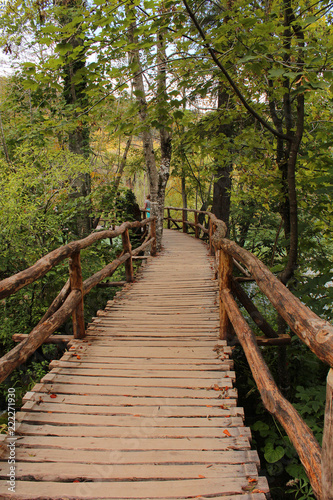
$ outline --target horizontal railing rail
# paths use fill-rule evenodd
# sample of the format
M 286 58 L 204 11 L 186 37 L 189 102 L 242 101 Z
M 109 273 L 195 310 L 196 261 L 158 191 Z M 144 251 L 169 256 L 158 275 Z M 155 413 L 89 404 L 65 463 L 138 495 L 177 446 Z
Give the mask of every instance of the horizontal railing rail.
M 51 252 L 40 259 L 32 266 L 0 282 L 0 298 L 7 297 L 44 276 L 55 266 L 67 258 L 69 259 L 69 279 L 35 328 L 17 345 L 0 359 L 0 382 L 6 379 L 14 369 L 24 362 L 72 315 L 73 321 L 73 338 L 84 338 L 85 334 L 84 311 L 83 297 L 104 279 L 110 277 L 121 264 L 125 264 L 126 282 L 132 282 L 134 277 L 133 266 L 133 258 L 151 245 L 151 256 L 156 255 L 156 218 L 152 217 L 143 221 L 125 222 L 115 229 L 96 232 L 81 240 L 74 241 Z M 80 251 L 103 239 L 116 237 L 121 235 L 123 250 L 120 256 L 90 277 L 83 281 L 80 257 Z M 137 228 L 147 228 L 148 224 L 150 229 L 143 243 L 133 250 L 130 241 L 129 230 Z
M 232 241 L 225 238 L 227 231 L 226 225 L 210 212 L 204 212 L 209 221 L 208 225 L 209 245 L 212 255 L 215 255 L 216 273 L 219 283 L 220 329 L 220 338 L 234 343 L 236 336 L 244 351 L 257 386 L 266 409 L 277 419 L 284 428 L 296 450 L 305 469 L 316 497 L 321 500 L 333 500 L 333 326 L 316 315 L 288 290 L 278 279 L 258 258 Z M 261 337 L 256 337 L 243 316 L 234 298 L 235 295 L 265 335 L 266 344 L 280 345 L 288 342 L 289 335 L 279 336 L 262 316 L 232 273 L 234 264 L 244 275 L 246 280 L 254 280 L 262 292 L 269 300 L 294 333 L 314 352 L 316 356 L 331 367 L 327 378 L 327 392 L 322 449 L 313 434 L 313 433 L 292 405 L 280 392 L 263 358 L 259 346 Z M 196 214 L 203 212 L 175 207 L 166 207 L 167 214 L 165 218 L 169 229 L 172 222 L 177 229 L 187 232 L 188 223 L 186 215 L 192 212 Z M 196 215 L 194 222 L 190 223 L 196 238 L 200 236 L 201 225 Z M 182 211 L 182 219 L 176 219 L 171 216 L 171 211 Z

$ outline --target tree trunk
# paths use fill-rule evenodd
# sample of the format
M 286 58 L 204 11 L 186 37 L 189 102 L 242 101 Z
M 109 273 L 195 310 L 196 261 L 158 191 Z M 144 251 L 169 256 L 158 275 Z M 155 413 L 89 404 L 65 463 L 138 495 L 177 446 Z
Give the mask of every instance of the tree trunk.
M 117 192 L 121 179 L 124 170 L 126 165 L 127 158 L 128 152 L 130 148 L 132 140 L 132 136 L 130 136 L 127 141 L 121 162 L 117 171 L 114 183 L 114 188 L 115 192 Z
M 163 34 L 159 33 L 157 36 L 157 59 L 158 69 L 157 82 L 158 80 L 157 89 L 159 122 L 164 125 L 160 130 L 161 165 L 158 175 L 159 179 L 158 184 L 157 215 L 156 228 L 157 250 L 160 250 L 163 231 L 164 214 L 165 194 L 166 187 L 169 176 L 172 151 L 171 138 L 171 134 L 165 126 L 165 113 L 163 113 L 167 97 L 166 92 L 166 74 L 167 60 L 165 50 L 165 46 Z
M 229 223 L 231 196 L 231 181 L 232 161 L 228 158 L 223 159 L 222 164 L 220 158 L 216 158 L 217 169 L 214 177 L 213 200 L 212 211 L 219 219 L 224 221 L 228 227 Z M 233 133 L 233 128 L 232 124 L 227 124 L 223 123 L 223 111 L 227 112 L 228 107 L 230 100 L 230 95 L 223 87 L 223 83 L 220 83 L 218 94 L 218 109 L 220 112 L 220 124 L 218 128 L 218 132 L 222 140 L 223 135 L 228 138 L 232 137 Z
M 84 73 L 84 69 L 86 64 L 86 58 L 84 44 L 84 40 L 80 37 L 76 35 L 71 38 L 72 51 L 68 52 L 67 56 L 67 62 L 63 68 L 63 78 L 64 82 L 63 91 L 63 95 L 67 106 L 71 115 L 71 119 L 75 121 L 78 115 L 76 108 L 82 109 L 86 107 L 88 103 L 85 91 L 87 83 Z M 90 135 L 88 125 L 83 122 L 75 124 L 74 129 L 70 124 L 68 134 L 68 146 L 70 151 L 76 154 L 89 158 L 90 148 Z M 92 226 L 92 222 L 90 218 L 90 204 L 87 199 L 82 201 L 77 209 L 76 226 L 76 231 L 80 239 L 90 233 Z M 60 23 L 64 26 L 72 21 L 77 11 L 84 5 L 84 1 L 80 0 L 57 0 L 58 5 L 62 6 L 63 10 L 60 16 Z M 91 179 L 89 174 L 81 173 L 73 181 L 74 191 L 71 195 L 72 198 L 85 198 L 91 193 Z M 74 58 L 71 53 L 81 47 Z M 82 73 L 79 79 L 76 78 L 78 72 Z
M 164 210 L 165 190 L 169 176 L 171 156 L 172 151 L 171 144 L 171 133 L 163 126 L 160 130 L 161 161 L 160 170 L 157 170 L 153 139 L 151 130 L 147 122 L 148 112 L 145 89 L 144 87 L 138 42 L 134 34 L 136 23 L 134 8 L 127 7 L 127 14 L 132 17 L 132 22 L 130 26 L 128 36 L 130 43 L 134 48 L 129 51 L 129 62 L 134 74 L 133 80 L 136 93 L 136 98 L 139 109 L 139 116 L 141 123 L 145 125 L 142 133 L 144 154 L 150 186 L 151 206 L 151 215 L 157 217 L 156 224 L 156 247 L 158 252 L 161 248 L 161 244 L 163 229 Z M 166 99 L 166 59 L 163 35 L 158 33 L 157 48 L 158 82 L 157 87 L 159 122 L 164 125 L 165 119 L 162 112 Z

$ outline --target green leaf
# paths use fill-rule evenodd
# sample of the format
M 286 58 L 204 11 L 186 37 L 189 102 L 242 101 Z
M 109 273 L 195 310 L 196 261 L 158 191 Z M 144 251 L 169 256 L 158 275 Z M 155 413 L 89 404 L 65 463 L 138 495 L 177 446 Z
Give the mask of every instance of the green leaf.
M 282 67 L 281 69 L 273 69 L 269 70 L 268 74 L 270 78 L 281 77 L 285 72 L 285 71 Z
M 183 111 L 179 110 L 175 110 L 173 114 L 175 119 L 182 119 L 184 115 Z
M 265 459 L 268 463 L 275 463 L 279 461 L 285 454 L 285 449 L 281 446 L 277 446 L 275 449 L 270 441 L 265 447 L 265 451 L 264 455 Z

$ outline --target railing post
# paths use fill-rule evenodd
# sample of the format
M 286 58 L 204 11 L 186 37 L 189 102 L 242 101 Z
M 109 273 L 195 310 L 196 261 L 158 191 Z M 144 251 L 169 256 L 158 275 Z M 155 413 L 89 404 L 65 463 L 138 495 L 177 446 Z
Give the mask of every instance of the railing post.
M 198 221 L 198 213 L 196 212 L 194 212 L 195 224 L 195 238 L 199 238 L 199 234 Z
M 215 253 L 212 241 L 213 231 L 213 223 L 211 219 L 209 217 L 209 241 L 210 255 L 214 255 Z
M 70 282 L 71 290 L 80 290 L 81 294 L 81 298 L 80 302 L 77 307 L 73 311 L 72 315 L 73 327 L 73 332 L 74 338 L 80 339 L 85 337 L 85 333 L 84 312 L 82 271 L 81 267 L 80 256 L 80 251 L 73 253 L 69 259 L 69 266 Z
M 186 215 L 187 215 L 185 210 L 183 208 L 182 211 L 182 227 L 183 233 L 187 233 L 187 219 Z
M 129 260 L 128 258 L 125 262 L 125 266 L 126 280 L 128 282 L 132 282 L 134 278 L 133 264 L 132 255 L 132 248 L 129 235 L 129 231 L 127 228 L 122 234 L 122 240 L 124 253 L 129 253 L 130 255 Z
M 156 220 L 155 218 L 150 220 L 150 236 L 153 238 L 155 238 L 151 246 L 151 256 L 155 256 L 156 254 Z
M 331 368 L 328 374 L 327 380 L 326 397 L 326 403 L 324 427 L 322 450 L 322 484 L 323 500 L 333 500 L 333 369 Z
M 169 207 L 167 210 L 167 219 L 168 217 L 167 224 L 167 228 L 170 229 L 171 229 L 171 215 Z
M 233 329 L 226 309 L 223 303 L 222 299 L 222 295 L 221 290 L 226 289 L 231 290 L 232 282 L 232 276 L 233 262 L 232 257 L 225 252 L 220 248 L 218 258 L 219 295 L 220 319 L 220 340 L 227 340 L 231 337 L 233 333 Z

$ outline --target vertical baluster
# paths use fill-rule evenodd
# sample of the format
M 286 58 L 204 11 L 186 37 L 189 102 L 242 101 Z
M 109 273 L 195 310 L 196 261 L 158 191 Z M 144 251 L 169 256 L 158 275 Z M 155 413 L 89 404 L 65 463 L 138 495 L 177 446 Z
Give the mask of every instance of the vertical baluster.
M 125 261 L 125 265 L 126 281 L 128 282 L 132 282 L 134 278 L 133 264 L 132 255 L 132 248 L 130 240 L 128 228 L 122 234 L 122 240 L 124 253 L 129 253 L 130 255 L 129 259 Z
M 83 289 L 82 272 L 80 258 L 80 252 L 74 252 L 69 259 L 69 266 L 70 282 L 71 290 L 77 289 L 81 291 L 81 301 L 73 312 L 72 314 L 73 328 L 73 332 L 74 338 L 85 338 L 84 308 L 83 295 Z
M 215 253 L 212 241 L 212 239 L 214 232 L 214 225 L 211 219 L 209 217 L 209 241 L 210 255 L 214 255 Z
M 223 289 L 231 289 L 232 272 L 233 264 L 232 257 L 227 254 L 227 253 L 220 249 L 219 252 L 219 263 L 218 267 L 219 285 L 219 292 Z M 221 298 L 223 294 L 219 293 L 220 318 L 220 340 L 226 340 L 233 334 L 233 330 L 228 315 Z
M 182 227 L 183 233 L 187 233 L 187 222 L 186 224 L 187 219 L 186 215 L 187 215 L 185 210 L 183 208 L 182 211 Z
M 156 255 L 156 219 L 154 218 L 150 220 L 150 234 L 152 238 L 155 238 L 151 246 L 151 255 L 154 256 Z
M 196 212 L 194 212 L 195 224 L 195 238 L 199 238 L 199 233 L 200 235 L 199 231 L 198 224 L 198 213 Z

